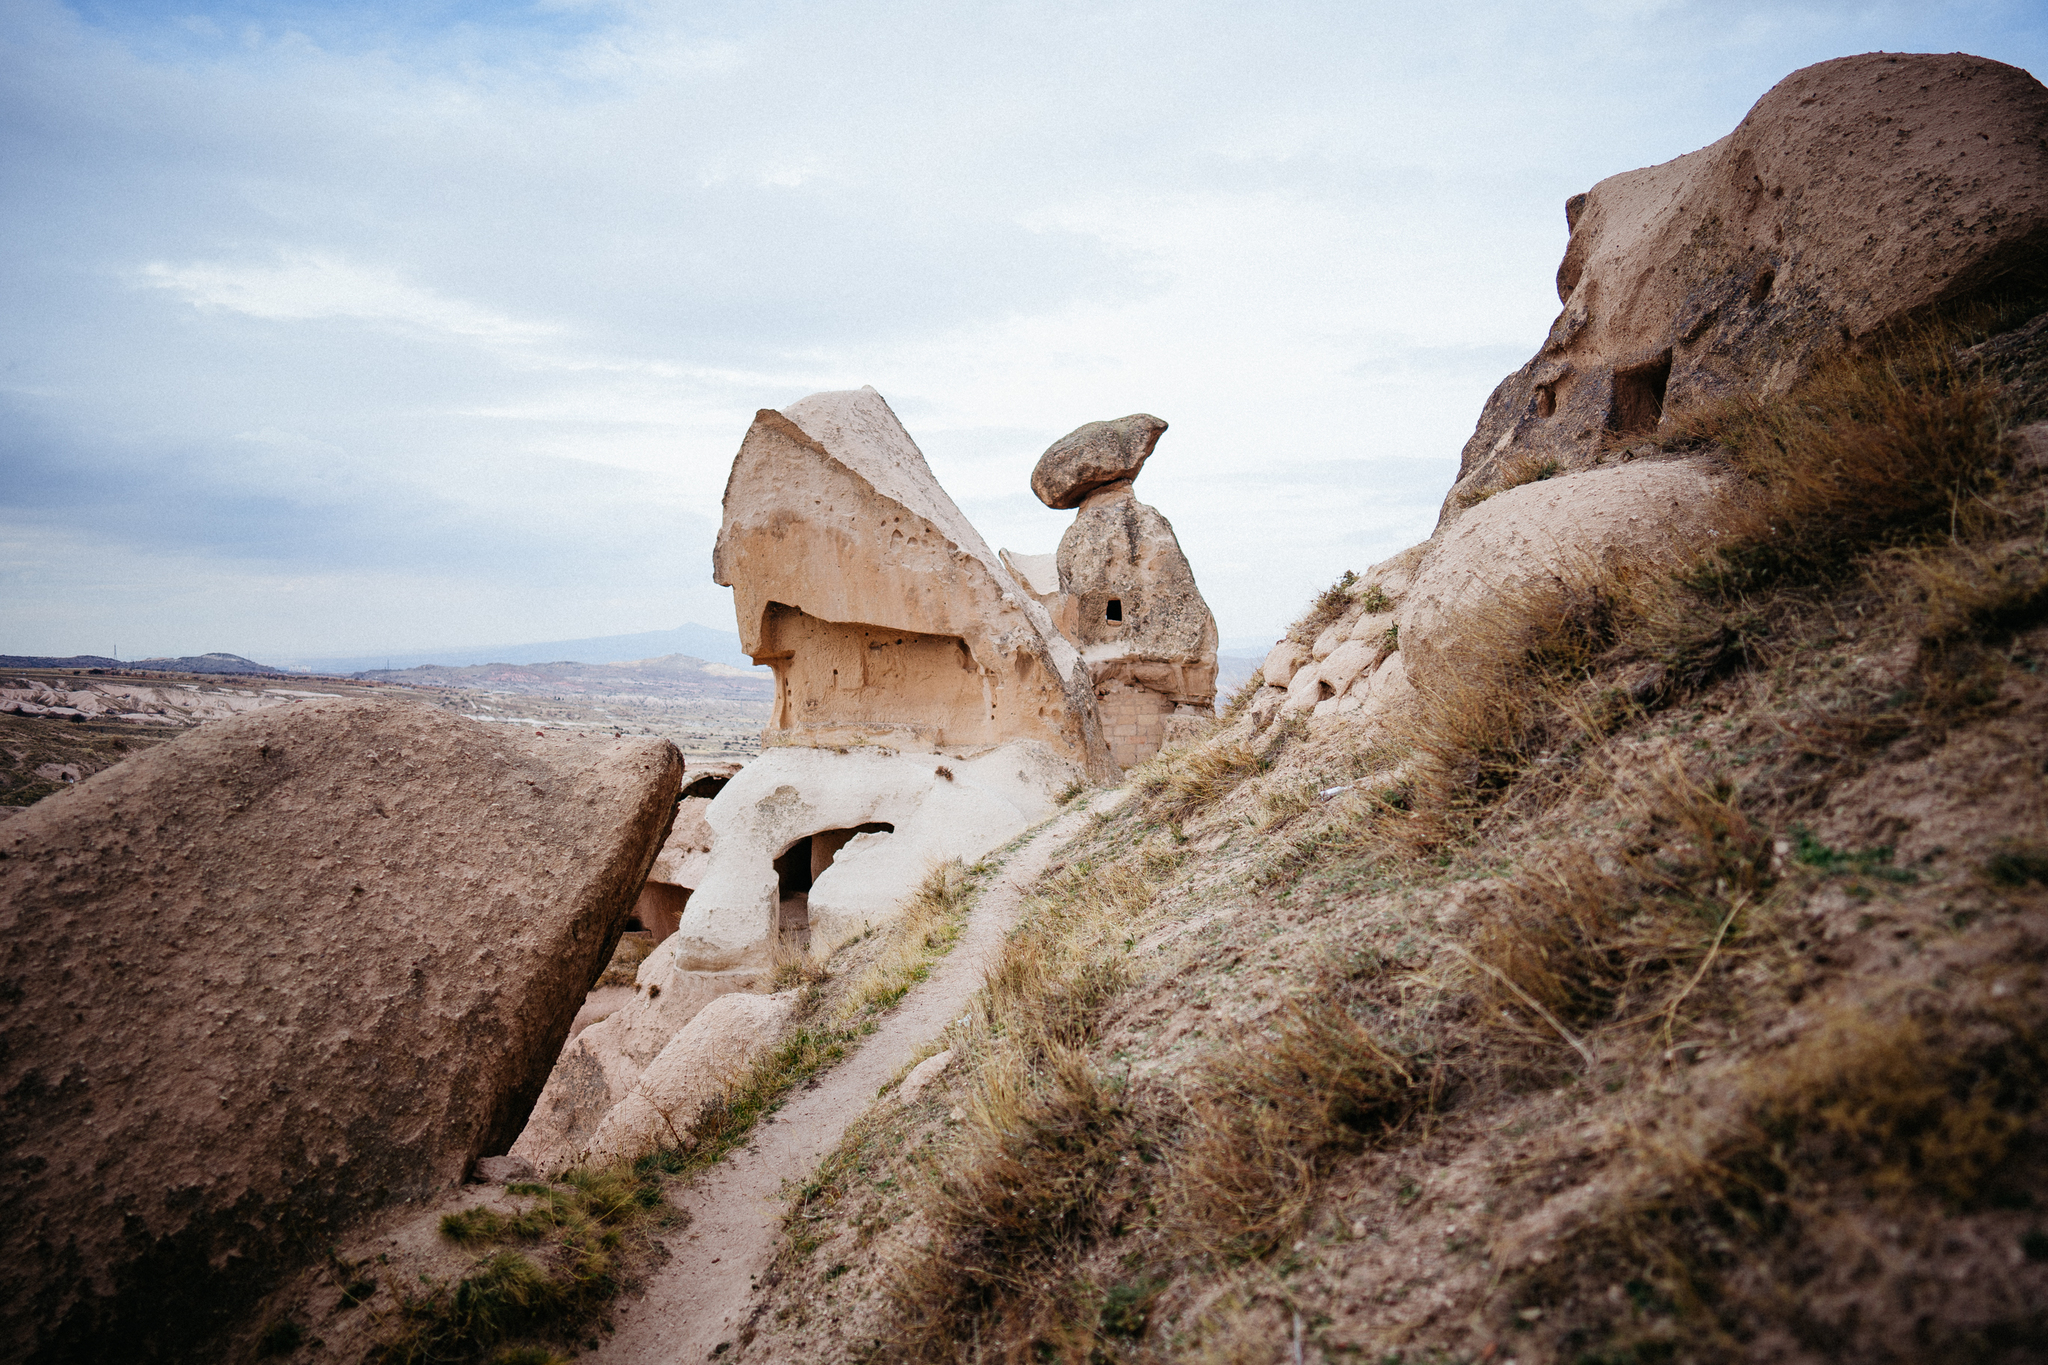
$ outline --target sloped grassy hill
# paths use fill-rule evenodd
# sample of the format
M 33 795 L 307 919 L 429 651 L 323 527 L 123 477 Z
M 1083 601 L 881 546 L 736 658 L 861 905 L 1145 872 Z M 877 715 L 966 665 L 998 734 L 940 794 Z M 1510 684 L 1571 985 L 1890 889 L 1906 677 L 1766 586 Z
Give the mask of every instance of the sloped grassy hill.
M 1485 659 L 1395 733 L 1230 720 L 1205 742 L 1155 759 L 1100 816 L 1049 872 L 982 1005 L 948 1037 L 961 1059 L 912 1106 L 881 1105 L 788 1204 L 784 1252 L 729 1360 L 1100 1361 L 2033 1361 L 2048 1355 L 2048 673 L 2048 433 L 2040 319 L 1969 351 L 1950 333 L 1825 372 L 1792 397 L 1719 409 L 1666 444 L 1720 451 L 1748 477 L 1746 529 L 1676 577 L 1583 580 L 1469 623 Z

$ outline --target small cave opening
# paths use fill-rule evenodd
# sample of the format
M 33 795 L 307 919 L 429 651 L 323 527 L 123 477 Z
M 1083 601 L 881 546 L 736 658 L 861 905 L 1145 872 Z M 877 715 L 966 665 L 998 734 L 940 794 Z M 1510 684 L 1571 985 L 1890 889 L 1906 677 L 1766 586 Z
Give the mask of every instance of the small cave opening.
M 1770 293 L 1775 283 L 1775 269 L 1767 267 L 1757 273 L 1750 284 L 1747 295 L 1747 301 L 1752 305 L 1762 302 Z
M 666 883 L 650 881 L 645 883 L 627 921 L 625 932 L 644 932 L 652 934 L 654 943 L 660 942 L 677 930 L 691 895 L 690 889 Z
M 853 827 L 822 830 L 795 841 L 773 863 L 778 883 L 777 933 L 795 941 L 798 947 L 808 946 L 809 934 L 808 896 L 815 882 L 831 865 L 842 849 L 858 834 L 893 833 L 893 824 L 886 822 L 867 822 Z
M 1610 430 L 1624 436 L 1645 435 L 1654 432 L 1661 421 L 1672 362 L 1671 352 L 1667 350 L 1649 363 L 1614 372 L 1611 402 L 1607 425 Z
M 1123 606 L 1120 598 L 1112 598 L 1107 600 L 1105 618 L 1109 622 L 1121 622 L 1123 618 Z
M 703 774 L 685 783 L 680 793 L 681 798 L 713 798 L 728 785 L 731 780 L 729 776 L 713 774 Z
M 1556 388 L 1553 383 L 1536 386 L 1534 398 L 1534 415 L 1539 418 L 1547 418 L 1553 416 L 1556 410 Z

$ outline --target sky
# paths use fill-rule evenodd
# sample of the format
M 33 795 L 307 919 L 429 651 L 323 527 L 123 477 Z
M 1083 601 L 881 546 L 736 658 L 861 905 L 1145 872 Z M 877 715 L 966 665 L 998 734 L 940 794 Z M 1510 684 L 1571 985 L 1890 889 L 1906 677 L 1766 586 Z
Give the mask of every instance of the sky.
M 1040 451 L 1080 423 L 1145 410 L 1171 423 L 1136 488 L 1173 522 L 1229 649 L 1268 643 L 1324 584 L 1426 537 L 1486 394 L 1535 350 L 1554 314 L 1565 199 L 1607 175 L 1673 158 L 1722 137 L 1772 84 L 1802 65 L 1863 51 L 1963 51 L 2048 73 L 2048 9 L 2032 3 L 1619 0 L 1431 3 L 653 3 L 642 0 L 0 0 L 0 653 L 311 657 L 732 625 L 731 595 L 709 578 L 725 476 L 754 412 L 824 389 L 876 386 L 991 545 L 1048 553 L 1072 517 L 1038 505 L 1026 481 Z

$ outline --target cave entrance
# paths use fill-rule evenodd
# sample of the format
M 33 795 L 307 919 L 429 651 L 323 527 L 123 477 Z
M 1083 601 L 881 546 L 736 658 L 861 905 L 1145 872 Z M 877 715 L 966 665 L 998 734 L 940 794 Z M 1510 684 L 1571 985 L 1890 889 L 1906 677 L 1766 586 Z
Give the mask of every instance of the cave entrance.
M 1651 362 L 1629 369 L 1616 371 L 1613 378 L 1612 400 L 1607 424 L 1609 429 L 1624 436 L 1646 435 L 1655 431 L 1661 421 L 1672 362 L 1672 353 L 1667 349 Z
M 650 881 L 644 884 L 625 927 L 627 933 L 646 932 L 652 934 L 653 942 L 657 944 L 677 930 L 691 895 L 690 889 L 666 883 Z
M 732 780 L 728 775 L 704 774 L 686 782 L 679 795 L 684 798 L 714 798 Z
M 837 855 L 856 834 L 893 833 L 893 825 L 887 822 L 867 822 L 853 827 L 822 830 L 793 842 L 774 862 L 778 885 L 778 909 L 776 929 L 779 937 L 791 940 L 799 947 L 807 947 L 809 940 L 808 895 L 814 883 L 831 865 Z

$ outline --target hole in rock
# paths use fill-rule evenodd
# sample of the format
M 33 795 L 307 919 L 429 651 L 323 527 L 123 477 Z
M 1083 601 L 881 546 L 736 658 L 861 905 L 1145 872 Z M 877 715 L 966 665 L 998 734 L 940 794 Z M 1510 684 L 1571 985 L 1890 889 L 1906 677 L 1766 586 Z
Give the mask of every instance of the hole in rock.
M 731 781 L 731 777 L 712 774 L 704 774 L 688 781 L 684 785 L 680 794 L 684 798 L 708 798 L 715 797 Z
M 1775 273 L 1773 269 L 1767 268 L 1758 273 L 1751 283 L 1748 293 L 1748 301 L 1752 304 L 1760 302 L 1771 292 L 1775 282 Z
M 627 923 L 626 932 L 642 931 L 651 933 L 657 943 L 669 936 L 678 928 L 691 893 L 689 889 L 666 883 L 650 881 L 644 884 Z
M 1535 415 L 1540 418 L 1547 418 L 1555 414 L 1556 407 L 1556 394 L 1554 384 L 1538 385 L 1535 391 L 1534 408 Z
M 1106 606 L 1106 620 L 1120 623 L 1123 619 L 1121 599 L 1110 598 Z
M 822 830 L 794 842 L 773 864 L 777 875 L 779 900 L 777 929 L 780 934 L 795 937 L 801 946 L 807 944 L 809 931 L 808 896 L 815 882 L 832 864 L 836 856 L 856 834 L 893 833 L 893 825 L 886 822 L 867 822 L 854 827 Z
M 1609 429 L 1625 436 L 1647 434 L 1654 431 L 1661 420 L 1671 366 L 1671 353 L 1667 350 L 1649 363 L 1626 370 L 1616 370 L 1613 381 L 1613 395 L 1607 424 Z

